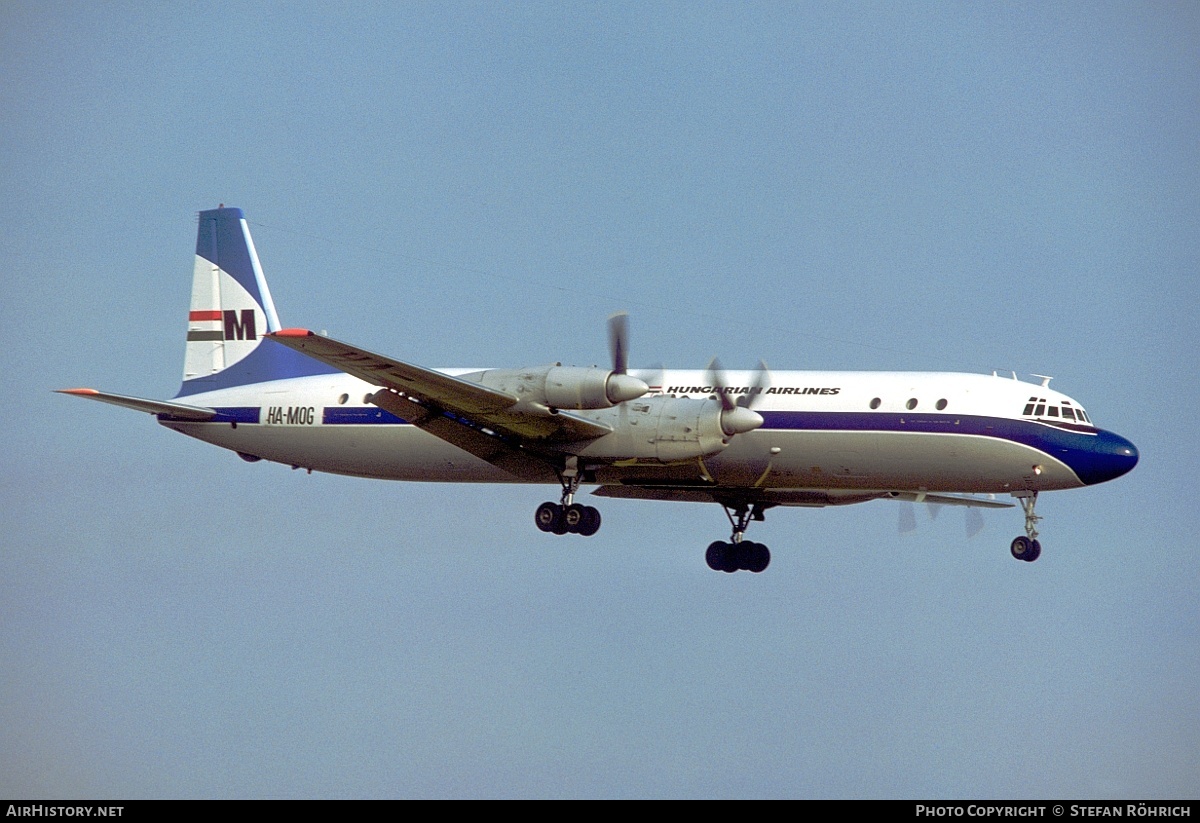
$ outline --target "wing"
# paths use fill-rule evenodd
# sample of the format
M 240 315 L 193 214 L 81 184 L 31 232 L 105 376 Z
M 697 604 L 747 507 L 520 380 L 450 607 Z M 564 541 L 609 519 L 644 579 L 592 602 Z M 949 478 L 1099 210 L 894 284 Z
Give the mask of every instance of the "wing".
M 384 389 L 373 396 L 372 402 L 430 433 L 518 476 L 541 480 L 556 478 L 549 463 L 537 458 L 554 449 L 541 450 L 537 447 L 593 439 L 611 433 L 613 428 L 567 411 L 555 411 L 538 404 L 523 402 L 518 396 L 446 374 L 390 358 L 302 329 L 285 329 L 264 336 Z
M 507 436 L 563 442 L 592 439 L 611 433 L 611 427 L 565 411 L 550 412 L 549 408 L 521 403 L 517 396 L 436 371 L 382 356 L 304 329 L 285 329 L 265 336 L 372 384 L 381 386 L 418 405 L 448 412 Z

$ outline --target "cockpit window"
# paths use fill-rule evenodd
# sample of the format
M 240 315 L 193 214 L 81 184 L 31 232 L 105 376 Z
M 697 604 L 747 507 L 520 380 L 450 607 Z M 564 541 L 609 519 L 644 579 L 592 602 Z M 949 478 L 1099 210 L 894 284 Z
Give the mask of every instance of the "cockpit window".
M 1049 403 L 1046 398 L 1030 397 L 1021 414 L 1027 417 L 1041 417 L 1056 418 L 1091 425 L 1091 421 L 1082 408 L 1075 407 L 1070 400 L 1063 400 L 1059 402 Z

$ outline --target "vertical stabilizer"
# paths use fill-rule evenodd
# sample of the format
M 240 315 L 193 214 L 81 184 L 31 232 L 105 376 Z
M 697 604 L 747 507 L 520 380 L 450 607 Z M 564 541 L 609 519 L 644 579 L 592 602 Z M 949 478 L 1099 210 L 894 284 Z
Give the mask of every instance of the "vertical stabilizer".
M 337 372 L 331 367 L 262 338 L 263 333 L 280 330 L 281 326 L 242 209 L 222 207 L 200 212 L 187 336 L 183 382 L 177 396 L 181 397 L 202 392 L 272 380 Z

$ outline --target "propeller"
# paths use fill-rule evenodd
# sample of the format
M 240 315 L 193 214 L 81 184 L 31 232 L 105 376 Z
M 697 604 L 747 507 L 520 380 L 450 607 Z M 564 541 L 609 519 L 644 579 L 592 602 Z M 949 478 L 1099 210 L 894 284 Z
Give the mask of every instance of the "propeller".
M 750 406 L 765 389 L 764 378 L 766 371 L 765 364 L 760 362 L 760 375 L 756 384 L 744 398 L 740 398 L 736 404 L 729 396 L 725 375 L 718 358 L 714 357 L 708 367 L 706 380 L 713 386 L 721 406 L 720 426 L 727 437 L 748 432 L 763 426 L 764 420 L 760 414 L 752 410 Z
M 613 364 L 613 373 L 618 374 L 626 374 L 628 364 L 628 350 L 629 316 L 627 312 L 621 311 L 611 315 L 608 320 L 608 329 L 610 353 Z
M 966 512 L 966 533 L 968 539 L 973 537 L 979 533 L 984 527 L 984 519 L 982 514 L 977 508 L 969 507 Z
M 737 405 L 747 408 L 751 408 L 755 405 L 770 386 L 770 377 L 769 370 L 764 361 L 760 360 L 758 366 L 757 376 L 754 384 L 750 389 L 747 394 L 738 396 Z
M 662 362 L 658 362 L 651 365 L 642 371 L 645 380 L 648 384 L 651 390 L 656 390 L 660 394 L 663 390 L 663 384 L 665 371 L 665 367 Z
M 897 528 L 899 533 L 910 533 L 918 529 L 918 525 L 915 514 L 916 508 L 912 502 L 902 502 L 898 516 L 898 524 Z M 978 508 L 968 506 L 965 510 L 965 530 L 967 539 L 975 537 L 984 527 L 985 523 L 983 515 Z M 932 504 L 926 503 L 926 508 L 930 521 L 936 521 L 938 513 L 942 507 L 938 504 Z
M 610 352 L 613 364 L 613 369 L 606 382 L 605 394 L 611 403 L 616 404 L 641 397 L 649 391 L 649 386 L 642 380 L 627 374 L 628 360 L 628 336 L 629 332 L 628 313 L 621 311 L 610 316 L 608 322 L 608 331 Z

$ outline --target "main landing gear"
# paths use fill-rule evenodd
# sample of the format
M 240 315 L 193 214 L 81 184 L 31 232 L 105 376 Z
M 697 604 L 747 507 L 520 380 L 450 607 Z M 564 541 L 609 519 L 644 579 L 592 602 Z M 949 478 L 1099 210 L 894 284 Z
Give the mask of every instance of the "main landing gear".
M 1035 561 L 1041 556 L 1041 543 L 1036 539 L 1038 535 L 1036 525 L 1042 518 L 1034 513 L 1038 492 L 1028 492 L 1014 493 L 1025 513 L 1025 527 L 1026 535 L 1016 537 L 1011 543 L 1010 552 L 1015 559 L 1031 562 Z
M 760 573 L 766 569 L 770 562 L 770 552 L 767 546 L 751 541 L 744 540 L 744 534 L 750 521 L 763 521 L 765 507 L 760 504 L 747 505 L 743 503 L 732 507 L 722 504 L 733 528 L 730 542 L 716 541 L 709 545 L 705 558 L 708 565 L 712 570 L 732 573 L 741 570 Z
M 539 506 L 535 513 L 535 522 L 540 530 L 560 535 L 571 533 L 590 536 L 597 532 L 601 523 L 601 514 L 596 508 L 573 503 L 564 505 L 547 501 Z
M 561 535 L 569 533 L 590 536 L 597 532 L 601 524 L 601 516 L 599 510 L 594 507 L 574 503 L 573 499 L 580 485 L 580 478 L 577 472 L 564 472 L 561 481 L 563 489 L 561 500 L 558 504 L 548 501 L 540 505 L 535 512 L 535 523 L 541 531 Z

